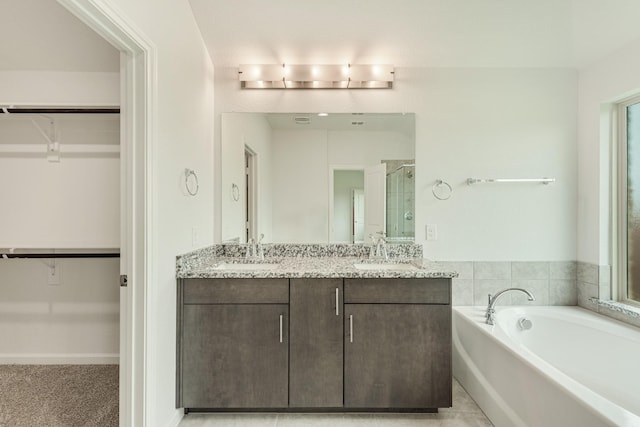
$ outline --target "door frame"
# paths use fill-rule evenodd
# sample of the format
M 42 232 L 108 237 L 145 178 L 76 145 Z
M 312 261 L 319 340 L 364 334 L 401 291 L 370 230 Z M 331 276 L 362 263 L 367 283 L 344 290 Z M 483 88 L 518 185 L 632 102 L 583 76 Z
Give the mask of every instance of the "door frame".
M 246 218 L 245 221 L 245 234 L 247 237 L 247 243 L 250 237 L 255 240 L 259 239 L 258 226 L 259 228 L 258 219 L 258 161 L 257 154 L 252 148 L 245 144 L 244 147 L 245 173 L 245 205 L 244 209 Z
M 154 282 L 157 261 L 155 251 L 156 197 L 154 176 L 156 172 L 157 155 L 154 145 L 150 142 L 155 140 L 157 114 L 156 110 L 157 88 L 156 80 L 157 58 L 156 48 L 137 28 L 114 7 L 101 0 L 56 0 L 64 7 L 121 52 L 120 78 L 121 86 L 121 188 L 121 213 L 120 272 L 128 276 L 128 286 L 120 289 L 120 331 L 119 426 L 146 426 L 147 390 L 146 384 L 149 367 L 146 360 L 147 334 L 146 326 L 152 307 L 146 302 L 153 298 L 149 284 Z

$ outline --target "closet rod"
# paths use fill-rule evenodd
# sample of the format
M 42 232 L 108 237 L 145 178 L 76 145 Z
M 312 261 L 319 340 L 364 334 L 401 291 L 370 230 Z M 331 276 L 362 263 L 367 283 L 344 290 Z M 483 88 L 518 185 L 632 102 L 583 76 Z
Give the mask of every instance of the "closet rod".
M 17 258 L 119 258 L 121 254 L 117 253 L 28 253 L 14 254 L 8 253 L 10 254 L 0 254 L 0 259 Z
M 11 114 L 120 114 L 120 108 L 0 108 L 0 114 L 4 114 L 8 115 Z

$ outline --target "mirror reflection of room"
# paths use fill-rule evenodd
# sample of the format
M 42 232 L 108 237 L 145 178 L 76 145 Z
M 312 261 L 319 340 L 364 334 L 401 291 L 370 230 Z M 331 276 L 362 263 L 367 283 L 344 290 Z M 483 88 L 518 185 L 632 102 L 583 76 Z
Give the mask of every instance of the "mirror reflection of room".
M 412 243 L 414 238 L 415 115 L 410 113 L 358 114 L 346 113 L 322 115 L 311 113 L 223 113 L 222 118 L 222 177 L 220 183 L 222 218 L 222 242 L 246 242 L 264 235 L 263 242 L 294 243 L 366 243 L 372 233 L 385 233 L 389 242 Z M 251 168 L 247 168 L 245 153 L 251 153 Z M 375 173 L 380 175 L 374 179 L 366 179 Z

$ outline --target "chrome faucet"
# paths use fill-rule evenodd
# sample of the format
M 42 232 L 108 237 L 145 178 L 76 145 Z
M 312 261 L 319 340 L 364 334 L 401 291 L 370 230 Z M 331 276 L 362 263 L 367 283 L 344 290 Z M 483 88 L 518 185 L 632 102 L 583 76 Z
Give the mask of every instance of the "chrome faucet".
M 264 237 L 264 233 L 261 233 L 259 238 L 256 244 L 256 250 L 254 251 L 254 255 L 261 260 L 265 259 L 264 258 L 264 248 L 262 242 L 262 241 Z
M 376 233 L 380 236 L 372 234 L 369 236 L 372 240 L 373 244 L 370 251 L 370 257 L 383 258 L 388 261 L 388 255 L 386 243 L 386 237 L 384 231 L 380 231 Z
M 495 315 L 495 310 L 494 308 L 497 300 L 505 293 L 511 291 L 517 291 L 525 293 L 528 297 L 528 301 L 534 301 L 535 299 L 533 295 L 528 291 L 524 289 L 520 288 L 508 288 L 498 292 L 494 295 L 488 294 L 488 304 L 486 312 L 486 323 L 490 325 L 494 325 Z
M 251 259 L 256 258 L 261 260 L 264 259 L 264 250 L 262 242 L 264 236 L 263 232 L 257 241 L 250 237 L 247 242 L 247 249 L 245 255 L 245 259 Z
M 246 252 L 245 255 L 245 259 L 249 259 L 254 257 L 256 253 L 256 244 L 253 238 L 249 238 L 247 242 Z

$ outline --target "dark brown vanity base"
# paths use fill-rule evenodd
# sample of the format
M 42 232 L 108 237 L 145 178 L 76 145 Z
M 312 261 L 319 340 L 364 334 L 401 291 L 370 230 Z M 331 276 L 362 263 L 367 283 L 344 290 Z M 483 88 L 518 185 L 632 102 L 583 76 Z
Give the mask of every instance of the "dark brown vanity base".
M 218 278 L 178 279 L 177 334 L 177 383 L 176 406 L 188 412 L 289 412 L 295 413 L 376 412 L 432 413 L 443 407 L 450 407 L 452 399 L 451 344 L 451 278 L 325 278 Z

